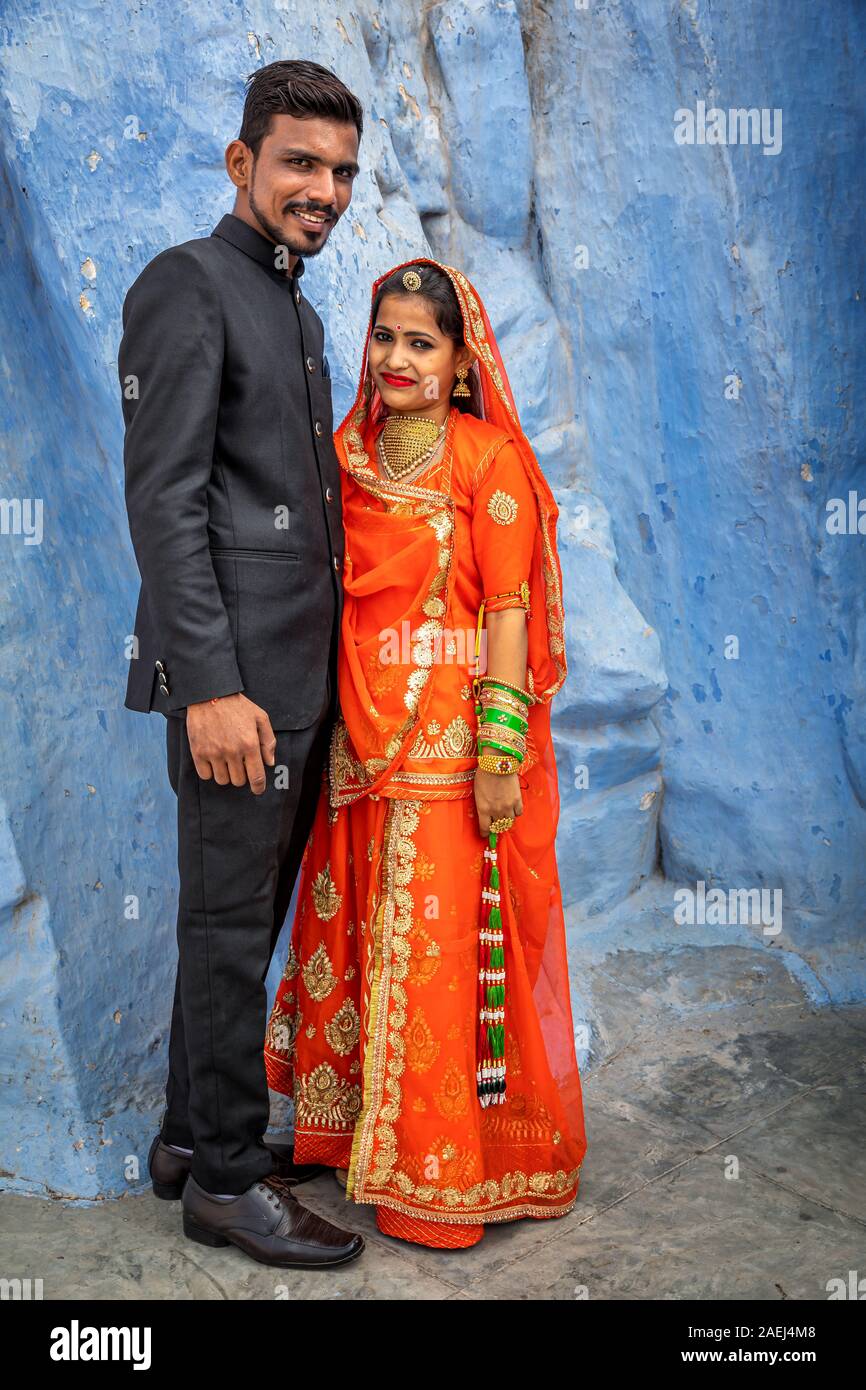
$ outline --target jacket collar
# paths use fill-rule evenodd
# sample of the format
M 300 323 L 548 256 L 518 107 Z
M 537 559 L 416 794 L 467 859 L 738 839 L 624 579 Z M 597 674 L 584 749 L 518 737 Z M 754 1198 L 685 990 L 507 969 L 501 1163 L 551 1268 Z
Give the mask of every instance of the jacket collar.
M 276 244 L 243 220 L 230 213 L 224 215 L 211 234 L 222 238 L 261 264 L 281 280 L 298 278 L 304 273 L 305 265 L 302 257 L 298 257 L 291 277 L 286 276 L 284 272 L 275 267 Z

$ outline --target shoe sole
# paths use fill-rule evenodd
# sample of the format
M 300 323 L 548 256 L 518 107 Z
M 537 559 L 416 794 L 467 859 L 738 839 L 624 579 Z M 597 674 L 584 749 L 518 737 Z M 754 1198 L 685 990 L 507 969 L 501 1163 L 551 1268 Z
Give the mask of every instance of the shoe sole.
M 211 1248 L 219 1248 L 233 1245 L 251 1258 L 262 1264 L 283 1268 L 312 1269 L 327 1268 L 349 1263 L 363 1253 L 365 1245 L 349 1254 L 325 1260 L 313 1261 L 294 1260 L 287 1262 L 276 1259 L 264 1259 L 255 1254 L 244 1245 L 230 1237 L 201 1226 L 185 1212 L 183 1219 L 183 1230 L 186 1237 Z

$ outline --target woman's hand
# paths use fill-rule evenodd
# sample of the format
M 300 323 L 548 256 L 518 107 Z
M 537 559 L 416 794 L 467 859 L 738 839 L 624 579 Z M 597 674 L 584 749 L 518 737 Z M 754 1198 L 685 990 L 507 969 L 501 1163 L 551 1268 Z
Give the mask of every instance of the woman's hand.
M 479 831 L 484 838 L 488 837 L 491 822 L 503 817 L 519 817 L 523 810 L 521 790 L 518 772 L 502 775 L 477 769 L 474 780 L 474 792 L 479 821 Z

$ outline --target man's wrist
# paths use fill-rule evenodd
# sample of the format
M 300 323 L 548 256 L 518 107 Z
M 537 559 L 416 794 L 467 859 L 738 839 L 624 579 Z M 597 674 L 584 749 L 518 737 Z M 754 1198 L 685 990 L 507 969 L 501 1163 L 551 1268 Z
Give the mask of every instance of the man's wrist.
M 197 701 L 190 702 L 187 708 L 199 707 L 203 707 L 216 704 L 226 699 L 232 698 L 236 695 L 242 694 L 241 690 L 224 693 L 218 696 L 207 697 Z

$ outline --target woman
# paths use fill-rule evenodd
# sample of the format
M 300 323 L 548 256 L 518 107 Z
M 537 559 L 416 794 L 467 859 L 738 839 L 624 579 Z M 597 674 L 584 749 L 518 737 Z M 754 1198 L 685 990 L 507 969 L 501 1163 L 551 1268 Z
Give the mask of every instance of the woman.
M 295 1100 L 295 1162 L 332 1165 L 345 1180 L 347 1199 L 372 1204 L 382 1232 L 428 1246 L 452 1248 L 475 1245 L 489 1221 L 563 1216 L 575 1202 L 586 1141 L 571 1018 L 561 897 L 554 854 L 559 794 L 550 731 L 550 703 L 566 677 L 556 504 L 523 432 L 486 311 L 465 275 L 431 260 L 416 258 L 376 280 L 357 399 L 334 437 L 342 471 L 345 601 L 338 666 L 340 709 L 312 836 L 305 851 L 289 956 L 269 1023 L 264 1056 L 270 1086 Z

